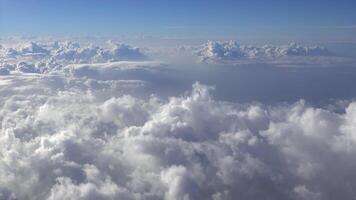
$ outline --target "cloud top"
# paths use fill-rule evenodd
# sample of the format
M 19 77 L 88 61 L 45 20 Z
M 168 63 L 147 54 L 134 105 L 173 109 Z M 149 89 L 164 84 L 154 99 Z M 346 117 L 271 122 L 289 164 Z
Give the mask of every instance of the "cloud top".
M 62 68 L 69 64 L 88 63 L 102 63 L 124 61 L 141 61 L 148 60 L 147 56 L 143 54 L 139 48 L 134 47 L 124 44 L 120 44 L 110 43 L 109 47 L 105 48 L 93 45 L 83 46 L 78 43 L 70 42 L 54 42 L 42 44 L 33 42 L 30 42 L 25 44 L 21 44 L 17 47 L 0 47 L 0 55 L 1 59 L 0 63 L 1 67 L 11 71 L 15 69 L 18 71 L 26 73 L 42 73 Z
M 288 45 L 267 45 L 261 46 L 243 45 L 239 45 L 236 41 L 221 42 L 213 41 L 209 41 L 201 46 L 201 47 L 196 53 L 202 62 L 211 62 L 230 61 L 247 59 L 254 60 L 266 60 L 283 58 L 288 57 L 294 57 L 325 56 L 329 56 L 333 55 L 330 51 L 325 48 L 317 46 L 310 47 L 306 46 L 301 46 L 295 43 L 291 43 Z
M 138 200 L 161 199 L 183 200 L 190 199 L 210 199 L 215 200 L 268 198 L 273 199 L 351 199 L 354 195 L 355 177 L 353 176 L 356 165 L 354 158 L 356 152 L 354 132 L 354 124 L 356 116 L 356 103 L 352 102 L 345 108 L 344 113 L 337 113 L 309 106 L 302 101 L 289 105 L 271 107 L 255 104 L 242 105 L 215 100 L 211 93 L 214 88 L 196 83 L 189 94 L 171 98 L 167 100 L 152 97 L 146 100 L 127 95 L 103 99 L 92 94 L 78 91 L 64 92 L 49 96 L 45 94 L 26 96 L 17 95 L 6 98 L 0 110 L 2 123 L 0 138 L 0 188 L 1 197 L 7 199 L 131 199 Z

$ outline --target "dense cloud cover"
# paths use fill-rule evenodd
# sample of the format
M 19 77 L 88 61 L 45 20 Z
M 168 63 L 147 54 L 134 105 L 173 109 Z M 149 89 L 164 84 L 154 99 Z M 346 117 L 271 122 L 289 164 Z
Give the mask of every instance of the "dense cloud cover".
M 244 104 L 219 100 L 214 95 L 215 87 L 195 83 L 189 91 L 166 98 L 156 94 L 141 97 L 140 92 L 145 91 L 169 66 L 155 61 L 144 61 L 139 49 L 120 45 L 111 50 L 95 47 L 81 47 L 73 43 L 42 45 L 32 43 L 19 48 L 2 48 L 1 55 L 10 55 L 22 62 L 15 62 L 8 56 L 3 61 L 0 71 L 0 177 L 0 199 L 50 199 L 79 199 L 188 200 L 280 199 L 303 200 L 353 199 L 355 195 L 356 179 L 354 171 L 356 167 L 356 102 L 351 100 L 341 105 L 331 105 L 327 108 L 317 108 L 302 100 L 292 103 L 279 103 L 275 105 L 248 102 Z M 46 59 L 50 65 L 40 65 Z M 161 81 L 161 85 L 169 85 L 168 81 Z
M 0 146 L 0 177 L 1 199 L 181 199 L 286 199 L 351 199 L 355 194 L 353 189 L 356 185 L 354 170 L 356 166 L 355 155 L 355 135 L 356 103 L 350 103 L 346 108 L 344 113 L 335 113 L 327 110 L 310 107 L 301 101 L 291 105 L 271 107 L 257 104 L 243 105 L 214 100 L 211 94 L 212 88 L 196 83 L 190 94 L 165 100 L 154 97 L 146 100 L 127 95 L 102 100 L 96 94 L 77 91 L 67 91 L 50 93 L 24 94 L 13 95 L 2 100 Z

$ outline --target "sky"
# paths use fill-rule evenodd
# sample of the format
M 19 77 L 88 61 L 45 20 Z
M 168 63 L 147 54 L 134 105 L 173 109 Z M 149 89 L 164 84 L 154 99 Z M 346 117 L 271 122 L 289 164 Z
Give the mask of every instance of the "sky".
M 49 0 L 0 0 L 0 36 L 40 36 L 44 35 L 75 36 L 106 36 L 119 35 L 129 37 L 146 36 L 176 38 L 199 38 L 232 39 L 238 38 L 247 39 L 288 40 L 293 39 L 314 40 L 356 41 L 356 2 L 352 0 L 341 0 L 337 1 L 327 0 L 302 0 L 296 1 L 278 0 L 270 1 L 252 0 L 248 1 L 236 0 L 182 0 L 178 1 L 156 0 L 63 0 L 59 1 Z

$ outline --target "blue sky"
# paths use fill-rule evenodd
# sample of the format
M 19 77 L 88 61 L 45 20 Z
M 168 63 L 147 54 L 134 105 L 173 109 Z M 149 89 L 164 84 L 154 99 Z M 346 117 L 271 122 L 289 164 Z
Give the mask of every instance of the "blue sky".
M 224 38 L 229 39 L 240 38 L 291 39 L 300 39 L 311 40 L 315 39 L 356 41 L 356 0 L 277 0 L 179 0 L 67 0 L 0 0 L 0 36 L 18 35 L 25 36 L 49 35 L 78 36 L 108 36 L 115 35 L 136 36 L 147 35 L 157 37 L 190 38 Z

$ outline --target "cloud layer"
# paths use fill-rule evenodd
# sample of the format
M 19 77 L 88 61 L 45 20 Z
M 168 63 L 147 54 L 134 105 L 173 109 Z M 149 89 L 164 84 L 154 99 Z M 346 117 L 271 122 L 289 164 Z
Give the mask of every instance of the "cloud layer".
M 140 49 L 125 45 L 114 45 L 110 42 L 109 47 L 85 46 L 69 42 L 65 43 L 53 42 L 44 44 L 30 43 L 13 47 L 0 47 L 0 138 L 0 200 L 17 199 L 73 199 L 182 200 L 284 199 L 297 200 L 314 200 L 353 199 L 355 195 L 356 179 L 354 172 L 356 165 L 356 102 L 351 100 L 321 108 L 313 106 L 302 100 L 292 103 L 279 103 L 272 105 L 248 102 L 244 104 L 219 100 L 213 94 L 216 88 L 196 82 L 189 91 L 166 98 L 162 94 L 174 90 L 197 77 L 193 73 L 203 73 L 197 68 L 179 71 L 157 61 L 149 61 Z M 241 46 L 234 43 L 220 43 L 208 42 L 198 54 L 205 61 L 218 62 L 243 58 L 251 60 L 265 59 L 275 61 L 283 58 L 328 57 L 330 51 L 317 47 L 302 47 L 294 44 L 287 46 L 267 46 L 261 47 Z M 203 75 L 206 80 L 214 80 L 212 74 L 227 75 L 233 71 L 218 66 L 214 71 Z M 221 94 L 235 91 L 220 86 Z M 241 82 L 230 82 L 225 76 L 226 86 Z M 288 77 L 284 73 L 296 72 L 287 70 L 277 76 Z M 149 88 L 159 93 L 151 95 Z M 264 68 L 263 75 L 272 68 Z M 272 84 L 271 77 L 265 84 Z M 179 50 L 186 52 L 188 48 Z
M 125 44 L 109 41 L 105 43 L 97 41 L 96 44 L 87 44 L 88 41 L 80 43 L 68 41 L 63 41 L 59 42 L 54 39 L 50 39 L 40 42 L 29 41 L 25 42 L 15 40 L 13 45 L 6 45 L 0 46 L 0 70 L 2 74 L 6 74 L 6 71 L 15 71 L 27 73 L 45 73 L 59 71 L 64 67 L 70 64 L 87 64 L 104 63 L 124 61 L 132 61 L 163 60 L 167 62 L 182 64 L 197 64 L 202 63 L 232 65 L 257 64 L 270 64 L 276 66 L 315 66 L 356 65 L 355 58 L 339 55 L 326 48 L 318 46 L 304 46 L 293 43 L 286 45 L 241 45 L 234 41 L 209 41 L 201 45 L 176 46 L 172 47 L 158 47 L 138 48 Z
M 352 199 L 355 194 L 353 189 L 356 185 L 354 174 L 356 163 L 354 156 L 356 152 L 355 137 L 356 102 L 350 103 L 342 114 L 308 106 L 302 101 L 289 105 L 271 107 L 255 104 L 244 105 L 214 100 L 210 87 L 196 83 L 189 94 L 167 100 L 152 97 L 146 100 L 127 95 L 102 100 L 99 96 L 78 91 L 31 95 L 13 95 L 3 100 L 0 112 L 1 119 L 0 150 L 0 187 L 1 199 L 170 199 L 174 200 L 199 199 L 309 199 Z

